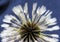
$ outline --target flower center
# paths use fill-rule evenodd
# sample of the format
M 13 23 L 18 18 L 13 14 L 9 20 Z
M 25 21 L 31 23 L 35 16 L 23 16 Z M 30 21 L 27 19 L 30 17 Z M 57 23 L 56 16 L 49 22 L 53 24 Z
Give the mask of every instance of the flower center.
M 36 40 L 37 40 L 38 36 L 39 38 L 40 32 L 40 28 L 36 25 L 38 24 L 31 23 L 29 22 L 27 23 L 22 26 L 21 25 L 20 31 L 21 39 L 23 39 L 23 42 L 27 40 L 27 42 L 29 42 L 31 40 L 33 42 Z

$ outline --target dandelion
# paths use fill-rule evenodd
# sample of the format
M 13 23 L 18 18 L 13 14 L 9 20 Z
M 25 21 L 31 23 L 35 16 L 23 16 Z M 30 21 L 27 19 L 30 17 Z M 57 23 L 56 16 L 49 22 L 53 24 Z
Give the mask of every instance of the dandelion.
M 48 32 L 53 32 L 53 31 L 56 31 L 59 30 L 59 26 L 55 24 L 57 24 L 56 20 L 57 21 L 57 19 L 56 18 L 51 18 L 52 11 L 46 9 L 46 7 L 43 5 L 42 6 L 37 8 L 37 3 L 34 3 L 32 8 L 32 18 L 29 17 L 29 13 L 28 13 L 28 4 L 26 2 L 23 8 L 22 8 L 22 6 L 20 5 L 15 6 L 14 8 L 12 9 L 16 16 L 13 16 L 13 15 L 6 15 L 3 20 L 4 23 L 1 25 L 1 27 L 4 27 L 5 30 L 2 31 L 0 35 L 1 38 L 2 38 L 2 42 L 58 42 L 59 41 L 58 38 L 59 38 L 59 35 L 58 34 L 52 34 L 50 33 L 49 35 L 48 33 L 43 33 L 48 31 Z M 17 17 L 19 17 L 17 18 Z M 16 17 L 17 16 L 17 17 Z

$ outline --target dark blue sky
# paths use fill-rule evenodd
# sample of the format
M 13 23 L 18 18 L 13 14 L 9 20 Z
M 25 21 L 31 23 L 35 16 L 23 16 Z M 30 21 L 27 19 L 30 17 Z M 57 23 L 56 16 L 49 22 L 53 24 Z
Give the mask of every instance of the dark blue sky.
M 31 15 L 31 11 L 32 5 L 35 1 L 36 2 L 38 3 L 38 6 L 42 6 L 43 5 L 47 7 L 47 9 L 51 10 L 52 11 L 53 11 L 52 17 L 56 17 L 57 19 L 57 23 L 59 24 L 56 24 L 60 26 L 60 0 L 0 0 L 0 25 L 3 23 L 2 20 L 4 17 L 4 15 L 9 14 L 13 14 L 12 9 L 13 7 L 19 4 L 21 4 L 23 7 L 26 1 L 27 2 L 29 6 L 29 12 Z M 0 27 L 0 32 L 4 29 Z M 60 35 L 59 31 L 55 32 L 58 33 Z M 0 41 L 1 42 L 1 38 Z M 59 40 L 59 42 L 60 42 L 60 41 Z

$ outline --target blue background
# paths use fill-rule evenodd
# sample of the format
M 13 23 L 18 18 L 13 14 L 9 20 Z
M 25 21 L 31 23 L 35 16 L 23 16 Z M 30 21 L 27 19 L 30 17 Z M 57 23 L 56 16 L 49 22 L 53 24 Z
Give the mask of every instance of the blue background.
M 57 25 L 59 25 L 60 27 L 60 0 L 0 0 L 0 25 L 2 24 L 3 23 L 2 20 L 4 17 L 4 15 L 9 14 L 15 14 L 12 12 L 12 8 L 17 5 L 21 4 L 23 7 L 26 2 L 28 3 L 29 11 L 29 12 L 31 16 L 31 11 L 33 3 L 37 2 L 38 4 L 38 6 L 42 6 L 42 5 L 46 6 L 46 8 L 52 11 L 53 11 L 52 17 L 56 17 L 57 19 Z M 2 29 L 1 26 L 0 27 L 0 32 L 3 31 L 3 27 Z M 54 32 L 60 35 L 60 31 L 59 31 Z M 1 42 L 1 38 L 0 37 L 0 42 Z M 59 37 L 59 39 L 60 39 L 60 38 Z M 60 42 L 60 41 L 59 40 L 59 42 Z

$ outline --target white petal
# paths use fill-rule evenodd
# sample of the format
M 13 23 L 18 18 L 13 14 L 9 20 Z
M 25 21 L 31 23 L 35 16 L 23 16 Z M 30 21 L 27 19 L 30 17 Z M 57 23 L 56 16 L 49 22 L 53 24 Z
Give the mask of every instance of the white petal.
M 4 29 L 9 30 L 15 28 L 13 27 L 9 27 L 11 26 L 7 27 L 4 27 Z
M 35 17 L 36 16 L 35 11 L 37 7 L 37 3 L 35 3 L 33 4 L 32 13 L 32 21 L 34 21 Z
M 17 40 L 21 38 L 20 37 L 22 36 L 18 35 L 16 37 Z
M 27 18 L 27 21 L 31 21 L 31 19 L 29 17 L 28 9 L 28 5 L 29 4 L 25 3 L 24 10 L 24 12 Z
M 19 5 L 15 7 L 14 6 L 13 10 L 18 17 L 22 20 L 22 23 L 26 23 L 26 19 L 22 8 L 21 5 Z
M 40 7 L 38 7 L 37 12 L 37 14 L 40 14 Z
M 38 42 L 36 39 L 35 42 Z
M 56 22 L 56 18 L 52 18 L 52 19 L 45 20 L 47 21 L 47 24 L 51 24 L 55 22 Z
M 3 19 L 2 21 L 7 23 L 11 23 L 11 20 L 7 19 Z
M 56 18 L 53 18 L 48 21 L 52 22 L 55 22 L 56 20 Z
M 3 22 L 10 23 L 11 23 L 11 20 L 15 19 L 17 22 L 21 22 L 14 16 L 10 15 L 6 15 L 5 18 L 4 20 L 3 18 Z
M 24 11 L 23 10 L 21 6 L 22 5 L 17 5 L 19 6 L 16 6 L 12 9 L 14 13 L 15 13 L 18 17 L 20 13 Z
M 2 27 L 6 28 L 10 26 L 7 24 L 2 24 L 1 27 Z
M 5 15 L 5 18 L 11 20 L 13 18 L 9 15 Z
M 2 20 L 2 21 L 7 23 L 11 23 L 11 20 L 5 19 Z
M 37 10 L 37 14 L 40 15 L 42 15 L 44 12 L 45 14 L 46 8 L 45 6 L 41 6 L 41 9 L 40 6 Z
M 23 42 L 23 40 L 19 40 L 19 42 Z
M 3 20 L 3 22 L 10 23 L 11 23 L 12 17 L 10 15 L 6 15 Z
M 37 10 L 37 13 L 38 15 L 36 16 L 37 18 L 34 20 L 39 22 L 39 21 L 43 21 L 43 20 L 39 19 L 42 14 L 45 13 L 46 10 L 46 7 L 45 6 L 43 6 L 40 8 L 39 6 Z M 43 17 L 41 17 L 42 19 Z M 40 20 L 38 21 L 38 20 Z
M 25 24 L 27 22 L 24 14 L 20 14 L 21 19 L 23 24 Z
M 24 8 L 24 13 L 28 14 L 26 13 L 28 13 L 28 6 L 26 2 Z
M 45 21 L 48 22 L 49 19 L 51 19 L 51 15 L 47 16 L 49 17 L 45 16 L 49 13 L 49 9 L 44 15 L 42 15 L 38 23 L 38 24 L 42 24 L 40 23 L 45 24 L 46 24 Z
M 5 31 L 1 32 L 0 37 L 4 38 L 9 37 L 15 36 L 19 34 L 17 31 L 7 30 L 3 30 Z
M 48 26 L 54 25 L 58 24 L 55 22 L 53 23 L 48 24 Z
M 16 28 L 21 26 L 14 23 L 10 23 L 12 24 L 12 27 L 16 27 Z
M 44 23 L 42 22 L 45 21 L 45 16 L 42 16 L 39 21 L 38 24 Z
M 58 42 L 59 40 L 55 38 L 43 37 L 43 39 L 47 40 L 45 41 L 54 42 Z
M 32 14 L 32 21 L 34 21 L 36 14 Z
M 52 16 L 50 15 L 54 12 L 50 11 L 47 15 L 46 13 L 46 17 Z
M 39 28 L 42 30 L 47 29 L 46 25 L 45 27 L 44 24 L 41 25 L 39 25 Z
M 16 38 L 17 37 L 12 36 L 14 37 L 10 37 L 2 39 L 3 42 L 4 42 L 5 39 L 6 41 L 7 42 L 15 42 Z
M 46 10 L 48 11 L 43 15 L 47 16 L 45 15 L 49 14 L 50 10 Z
M 59 35 L 57 34 L 51 34 L 50 36 L 57 38 L 59 38 Z
M 19 25 L 21 25 L 21 21 L 19 21 L 15 16 L 9 15 L 12 17 L 12 21 L 14 18 L 14 22 L 18 24 Z
M 10 40 L 12 41 L 8 41 L 11 42 L 15 42 L 15 40 Z
M 58 30 L 60 29 L 59 26 L 54 26 L 54 27 L 46 29 L 47 31 L 51 31 Z
M 37 14 L 33 15 L 34 17 L 33 18 L 33 22 L 36 23 L 38 22 L 40 16 L 39 16 Z
M 37 6 L 37 3 L 34 3 L 33 5 L 32 12 L 32 16 L 34 14 Z
M 4 38 L 6 39 L 2 39 L 2 42 L 8 42 L 8 38 Z
M 46 20 L 52 19 L 51 18 L 51 14 L 46 14 L 48 15 L 47 17 L 45 13 L 44 17 L 45 15 Z M 49 13 L 50 13 L 50 12 L 49 11 Z
M 45 16 L 46 25 L 48 23 L 49 23 L 49 20 L 53 19 L 51 17 L 52 12 L 53 11 L 49 12 L 43 16 Z M 50 21 L 50 23 L 51 22 L 53 21 Z
M 31 18 L 29 17 L 29 13 L 27 16 L 27 20 L 30 22 L 31 22 Z

